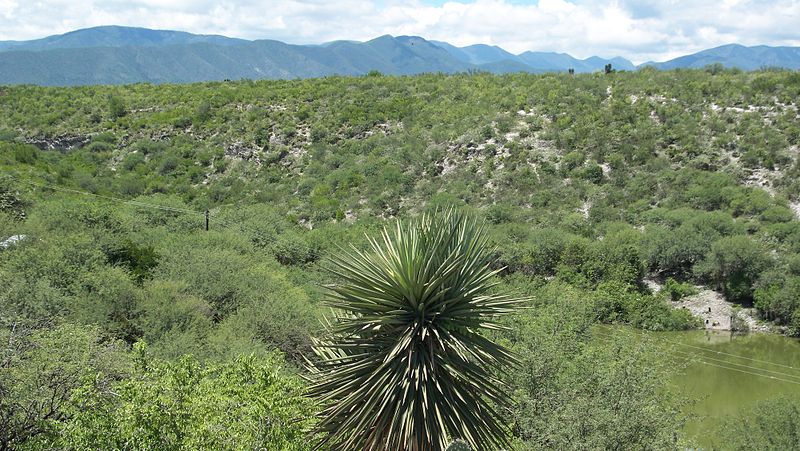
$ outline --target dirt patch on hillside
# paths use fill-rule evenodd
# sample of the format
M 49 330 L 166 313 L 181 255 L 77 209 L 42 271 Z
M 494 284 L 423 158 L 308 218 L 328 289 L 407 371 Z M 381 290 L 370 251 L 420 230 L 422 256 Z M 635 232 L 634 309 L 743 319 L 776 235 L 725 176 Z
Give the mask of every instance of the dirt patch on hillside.
M 751 332 L 772 332 L 770 325 L 757 319 L 757 311 L 753 308 L 736 308 L 735 304 L 726 301 L 721 293 L 696 284 L 697 294 L 686 297 L 678 301 L 668 301 L 671 307 L 678 309 L 688 309 L 692 315 L 701 320 L 703 329 L 726 331 L 732 330 L 732 323 L 745 324 L 747 330 Z M 653 278 L 644 278 L 644 284 L 652 293 L 659 293 L 663 288 L 663 283 Z M 734 319 L 734 313 L 738 309 L 737 317 Z
M 734 304 L 725 300 L 721 293 L 697 285 L 699 293 L 685 298 L 679 301 L 670 303 L 674 308 L 687 309 L 696 317 L 702 320 L 704 329 L 728 331 L 732 329 L 732 321 L 736 323 Z M 738 322 L 745 324 L 750 332 L 770 332 L 770 327 L 756 319 L 755 308 L 743 308 L 738 311 Z

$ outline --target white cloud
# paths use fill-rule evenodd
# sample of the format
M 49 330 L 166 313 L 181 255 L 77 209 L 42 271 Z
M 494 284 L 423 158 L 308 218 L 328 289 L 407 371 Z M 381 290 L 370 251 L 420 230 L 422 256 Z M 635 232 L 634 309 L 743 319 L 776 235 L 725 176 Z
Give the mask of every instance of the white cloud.
M 292 43 L 319 43 L 339 39 L 366 40 L 385 34 L 401 35 L 408 34 L 464 45 L 479 43 L 494 44 L 516 53 L 528 50 L 567 52 L 577 57 L 622 55 L 638 62 L 664 59 L 727 43 L 782 45 L 800 45 L 800 0 L 723 0 L 716 2 L 701 0 L 541 0 L 533 4 L 521 4 L 512 0 L 474 0 L 467 2 L 450 1 L 435 5 L 419 0 L 344 0 L 340 1 L 256 0 L 229 0 L 220 2 L 207 0 L 59 0 L 20 2 L 13 0 L 0 0 L 0 39 L 31 39 L 91 26 L 114 24 L 217 34 L 253 39 L 276 39 Z
M 12 18 L 13 14 L 16 9 L 18 5 L 16 1 L 12 0 L 0 0 L 0 16 L 7 18 Z

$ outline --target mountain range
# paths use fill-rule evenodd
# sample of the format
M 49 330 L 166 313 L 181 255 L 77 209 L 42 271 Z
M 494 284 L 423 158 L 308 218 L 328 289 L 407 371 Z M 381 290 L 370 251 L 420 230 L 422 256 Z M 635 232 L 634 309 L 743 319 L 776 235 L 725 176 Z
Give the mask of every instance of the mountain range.
M 682 56 L 662 63 L 646 63 L 641 66 L 651 66 L 661 69 L 692 68 L 702 68 L 711 64 L 719 63 L 726 67 L 734 67 L 745 70 L 754 70 L 764 67 L 777 67 L 795 70 L 800 69 L 800 47 L 784 47 L 756 46 L 748 47 L 736 44 L 731 44 L 705 50 L 690 55 Z
M 408 75 L 427 72 L 446 72 L 486 71 L 496 73 L 523 72 L 563 72 L 573 68 L 578 73 L 600 71 L 609 63 L 617 70 L 636 70 L 636 65 L 621 57 L 606 59 L 594 56 L 586 59 L 578 59 L 564 53 L 530 51 L 514 54 L 496 46 L 481 44 L 462 47 L 412 36 L 382 36 L 366 42 L 338 41 L 317 45 L 294 45 L 272 40 L 245 40 L 216 35 L 200 35 L 176 31 L 114 26 L 103 26 L 27 41 L 0 41 L 0 84 L 79 85 L 147 82 L 156 83 L 174 83 L 232 79 L 284 79 L 318 77 L 332 75 L 362 75 L 372 71 L 396 75 Z M 750 70 L 765 66 L 800 69 L 800 47 L 748 47 L 732 44 L 659 63 L 645 63 L 660 69 L 701 67 L 714 63 Z

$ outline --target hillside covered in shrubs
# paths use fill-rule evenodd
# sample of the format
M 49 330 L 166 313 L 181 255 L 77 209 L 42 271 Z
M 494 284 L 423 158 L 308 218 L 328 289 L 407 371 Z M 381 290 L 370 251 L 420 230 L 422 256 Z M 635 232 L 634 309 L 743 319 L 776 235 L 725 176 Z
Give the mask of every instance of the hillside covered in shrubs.
M 604 344 L 590 340 L 595 323 L 624 324 L 651 331 L 697 328 L 699 321 L 673 305 L 699 285 L 719 291 L 728 301 L 750 308 L 788 334 L 800 335 L 799 111 L 800 73 L 788 71 L 743 72 L 713 69 L 575 75 L 473 74 L 390 77 L 376 73 L 356 78 L 72 88 L 0 87 L 0 342 L 7 343 L 0 356 L 0 448 L 235 448 L 306 449 L 320 406 L 304 391 L 313 339 L 323 334 L 327 288 L 339 281 L 328 262 L 348 246 L 365 251 L 384 226 L 453 207 L 485 222 L 499 290 L 517 294 L 529 304 L 504 320 L 507 329 L 488 333 L 518 354 L 520 364 L 503 376 L 515 405 L 504 411 L 510 439 L 518 449 L 584 449 L 609 447 L 610 436 L 625 448 L 677 448 L 682 446 L 680 400 L 652 388 L 664 381 L 669 367 L 646 343 L 619 336 Z M 238 409 L 234 419 L 214 416 L 227 408 Z M 658 294 L 647 288 L 650 281 L 666 285 Z

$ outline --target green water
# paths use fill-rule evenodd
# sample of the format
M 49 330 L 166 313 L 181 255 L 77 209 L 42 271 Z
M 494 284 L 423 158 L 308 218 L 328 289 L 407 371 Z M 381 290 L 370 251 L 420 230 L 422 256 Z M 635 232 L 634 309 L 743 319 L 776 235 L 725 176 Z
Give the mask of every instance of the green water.
M 671 346 L 673 355 L 690 358 L 681 373 L 675 376 L 673 390 L 681 391 L 697 401 L 686 409 L 696 417 L 686 426 L 686 432 L 700 447 L 709 448 L 715 441 L 715 429 L 726 415 L 736 414 L 758 401 L 785 395 L 800 395 L 800 341 L 782 336 L 766 334 L 734 335 L 728 332 L 690 331 L 652 334 Z

